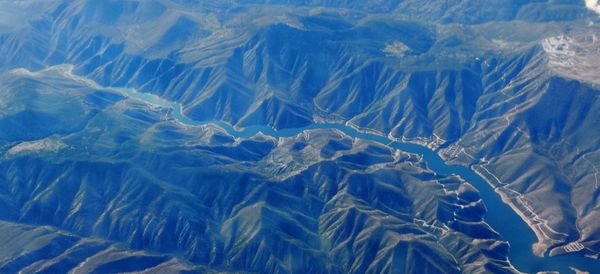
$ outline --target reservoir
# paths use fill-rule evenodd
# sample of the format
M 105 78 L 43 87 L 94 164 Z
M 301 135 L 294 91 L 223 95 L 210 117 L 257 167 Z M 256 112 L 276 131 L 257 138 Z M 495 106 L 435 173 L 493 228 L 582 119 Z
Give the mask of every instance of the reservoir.
M 196 121 L 184 115 L 181 104 L 165 100 L 152 94 L 138 92 L 134 89 L 124 88 L 110 88 L 102 87 L 89 79 L 71 74 L 70 70 L 65 70 L 65 74 L 78 82 L 84 82 L 94 88 L 116 92 L 128 97 L 136 99 L 152 105 L 170 109 L 170 117 L 183 125 L 192 126 L 199 126 L 209 124 L 213 124 L 222 128 L 229 134 L 236 138 L 245 138 L 253 136 L 259 132 L 276 138 L 294 136 L 310 129 L 333 129 L 341 131 L 351 137 L 377 142 L 402 151 L 421 155 L 428 168 L 441 175 L 449 175 L 454 174 L 459 176 L 477 188 L 485 205 L 488 210 L 484 220 L 496 231 L 501 235 L 501 239 L 508 242 L 510 246 L 509 257 L 510 262 L 521 272 L 534 273 L 542 271 L 556 271 L 562 273 L 573 273 L 571 267 L 594 273 L 600 269 L 600 261 L 580 256 L 567 254 L 553 257 L 538 257 L 533 254 L 531 246 L 537 241 L 535 235 L 520 216 L 509 207 L 486 181 L 470 168 L 463 166 L 446 164 L 436 152 L 424 146 L 410 143 L 405 143 L 391 140 L 383 136 L 361 132 L 351 127 L 341 124 L 312 124 L 307 127 L 276 130 L 268 126 L 252 126 L 239 130 L 226 123 L 219 121 Z

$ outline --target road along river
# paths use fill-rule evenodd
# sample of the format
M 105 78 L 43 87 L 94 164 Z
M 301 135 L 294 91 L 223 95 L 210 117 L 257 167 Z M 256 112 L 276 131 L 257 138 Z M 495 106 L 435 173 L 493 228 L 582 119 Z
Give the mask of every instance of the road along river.
M 305 127 L 276 130 L 268 126 L 251 126 L 239 130 L 226 123 L 219 121 L 198 121 L 188 118 L 183 112 L 181 104 L 174 102 L 168 101 L 152 94 L 138 92 L 134 89 L 126 88 L 103 87 L 90 79 L 72 74 L 72 66 L 63 66 L 60 70 L 68 77 L 79 82 L 83 82 L 95 89 L 117 92 L 127 97 L 136 99 L 151 105 L 170 109 L 169 114 L 171 118 L 184 125 L 191 126 L 200 126 L 210 124 L 218 125 L 235 138 L 245 138 L 253 136 L 259 132 L 276 138 L 296 136 L 306 130 L 317 129 L 333 129 L 338 130 L 352 137 L 377 142 L 403 151 L 422 155 L 429 169 L 441 175 L 456 174 L 478 189 L 488 211 L 485 218 L 486 222 L 501 235 L 502 239 L 510 243 L 509 261 L 520 271 L 531 273 L 543 271 L 556 271 L 562 273 L 573 273 L 571 267 L 591 272 L 600 271 L 600 260 L 594 260 L 590 258 L 570 254 L 553 257 L 536 257 L 532 251 L 532 245 L 536 240 L 535 234 L 519 215 L 503 202 L 499 194 L 480 176 L 468 167 L 457 165 L 447 165 L 436 152 L 424 146 L 415 144 L 395 141 L 379 135 L 361 132 L 351 127 L 341 124 L 313 124 Z

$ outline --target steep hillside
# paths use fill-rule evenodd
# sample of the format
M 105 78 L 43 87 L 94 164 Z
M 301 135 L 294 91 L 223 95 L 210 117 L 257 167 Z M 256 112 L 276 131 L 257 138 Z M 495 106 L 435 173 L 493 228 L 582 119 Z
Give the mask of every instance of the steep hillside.
M 31 230 L 54 237 L 61 243 L 69 232 L 69 244 L 92 237 L 108 246 L 123 244 L 113 252 L 142 252 L 139 258 L 177 269 L 273 272 L 459 272 L 514 271 L 506 260 L 507 246 L 485 222 L 485 207 L 473 187 L 458 177 L 436 175 L 415 155 L 394 151 L 384 145 L 359 141 L 334 130 L 318 130 L 279 140 L 259 134 L 250 138 L 235 138 L 216 125 L 191 127 L 172 120 L 173 111 L 65 77 L 65 63 L 73 67 L 73 73 L 107 87 L 127 87 L 182 104 L 184 115 L 196 121 L 221 121 L 239 129 L 262 124 L 278 129 L 300 128 L 318 123 L 342 124 L 404 142 L 421 144 L 437 151 L 446 161 L 474 168 L 534 230 L 539 242 L 532 247 L 537 255 L 579 254 L 597 258 L 599 253 L 600 117 L 600 26 L 595 4 L 576 0 L 400 1 L 316 0 L 288 1 L 233 0 L 221 1 L 160 0 L 138 1 L 5 1 L 0 4 L 0 216 L 6 231 Z M 10 269 L 26 269 L 26 264 L 0 261 Z M 23 260 L 44 261 L 37 255 Z M 38 255 L 45 246 L 32 246 Z
M 14 140 L 3 137 L 2 142 L 0 218 L 18 224 L 2 223 L 0 230 L 7 235 L 19 235 L 19 241 L 33 240 L 31 245 L 21 246 L 9 237 L 0 239 L 4 246 L 12 246 L 28 255 L 1 265 L 6 270 L 44 269 L 53 266 L 71 269 L 105 269 L 134 260 L 140 269 L 194 269 L 198 267 L 170 258 L 175 256 L 209 268 L 263 272 L 324 272 L 345 273 L 384 272 L 457 273 L 461 271 L 514 271 L 506 259 L 508 246 L 483 220 L 486 210 L 474 187 L 455 176 L 443 177 L 428 171 L 417 155 L 408 154 L 374 143 L 353 139 L 337 131 L 317 130 L 278 140 L 258 135 L 252 138 L 235 140 L 214 126 L 188 127 L 163 119 L 165 111 L 104 91 L 92 90 L 61 76 L 60 67 L 35 73 L 19 70 L 4 75 L 1 84 L 8 105 L 18 102 L 24 107 L 9 109 L 0 120 L 0 125 L 11 133 L 30 118 L 30 113 L 43 113 L 62 124 L 73 117 L 80 119 L 73 128 L 59 129 L 42 125 L 31 130 L 38 133 Z M 68 109 L 81 109 L 90 116 L 48 112 L 56 107 L 58 101 Z M 17 96 L 22 85 L 28 85 L 29 94 L 38 100 L 28 101 Z M 161 254 L 130 252 L 123 249 L 141 249 Z M 28 225 L 56 227 L 64 232 L 48 228 L 35 228 Z M 110 247 L 119 242 L 123 247 Z
M 549 37 L 526 58 L 519 60 L 520 66 L 514 66 L 515 59 L 495 67 L 513 66 L 511 75 L 499 84 L 499 91 L 486 97 L 487 102 L 475 116 L 476 123 L 460 140 L 442 151 L 446 158 L 467 164 L 473 164 L 512 204 L 536 230 L 540 243 L 535 248 L 540 255 L 550 248 L 553 255 L 568 252 L 564 248 L 565 244 L 580 243 L 587 248 L 582 252 L 596 257 L 600 248 L 594 236 L 599 230 L 596 220 L 598 205 L 597 200 L 599 181 L 598 174 L 600 159 L 599 145 L 600 119 L 595 110 L 600 106 L 600 92 L 596 75 L 600 70 L 596 62 L 600 52 L 600 44 L 593 35 Z M 488 83 L 498 84 L 494 77 L 489 77 Z

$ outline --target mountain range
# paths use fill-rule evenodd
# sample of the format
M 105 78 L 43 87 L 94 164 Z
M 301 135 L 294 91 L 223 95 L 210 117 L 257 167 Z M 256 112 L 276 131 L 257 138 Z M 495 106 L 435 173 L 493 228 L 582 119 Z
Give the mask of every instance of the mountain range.
M 436 174 L 422 157 L 333 129 L 312 129 L 287 138 L 261 133 L 248 137 L 235 136 L 217 124 L 190 126 L 172 118 L 173 111 L 111 90 L 124 87 L 180 104 L 183 115 L 195 121 L 218 121 L 239 130 L 262 125 L 281 131 L 321 124 L 337 124 L 397 141 L 425 146 L 439 154 L 447 163 L 465 166 L 477 172 L 535 233 L 532 252 L 540 257 L 572 254 L 598 259 L 600 248 L 600 133 L 600 21 L 594 1 L 546 0 L 359 1 L 347 0 L 252 1 L 248 0 L 200 1 L 186 0 L 58 1 L 7 1 L 0 3 L 0 226 L 0 258 L 0 272 L 81 272 L 144 271 L 148 272 L 389 273 L 513 273 L 520 268 L 511 264 L 508 241 L 485 221 L 490 211 L 478 188 L 457 174 Z

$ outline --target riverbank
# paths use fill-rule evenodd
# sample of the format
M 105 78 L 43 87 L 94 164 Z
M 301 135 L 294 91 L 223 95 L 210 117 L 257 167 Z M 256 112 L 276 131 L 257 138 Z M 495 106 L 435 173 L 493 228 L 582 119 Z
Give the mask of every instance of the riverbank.
M 486 179 L 475 171 L 462 165 L 450 165 L 435 151 L 426 145 L 415 144 L 392 140 L 385 136 L 361 131 L 344 124 L 312 124 L 306 127 L 277 130 L 265 125 L 252 126 L 240 129 L 221 121 L 195 121 L 186 116 L 181 104 L 165 100 L 157 96 L 145 93 L 141 93 L 128 88 L 102 87 L 93 81 L 84 77 L 74 75 L 70 66 L 60 71 L 66 76 L 95 88 L 115 92 L 127 97 L 144 102 L 150 105 L 174 110 L 169 113 L 169 118 L 185 126 L 200 126 L 212 124 L 222 128 L 229 134 L 235 138 L 246 138 L 260 133 L 275 138 L 294 136 L 310 129 L 333 129 L 338 130 L 351 137 L 377 142 L 402 151 L 422 155 L 429 169 L 441 175 L 458 175 L 479 190 L 480 195 L 488 209 L 486 216 L 486 222 L 501 235 L 503 240 L 508 241 L 511 246 L 509 256 L 510 262 L 519 270 L 528 272 L 551 271 L 559 271 L 563 273 L 569 273 L 572 266 L 583 270 L 600 269 L 600 262 L 587 258 L 575 255 L 539 258 L 532 251 L 532 246 L 537 237 L 534 229 L 525 221 L 516 208 L 513 208 L 503 195 L 496 190 Z

